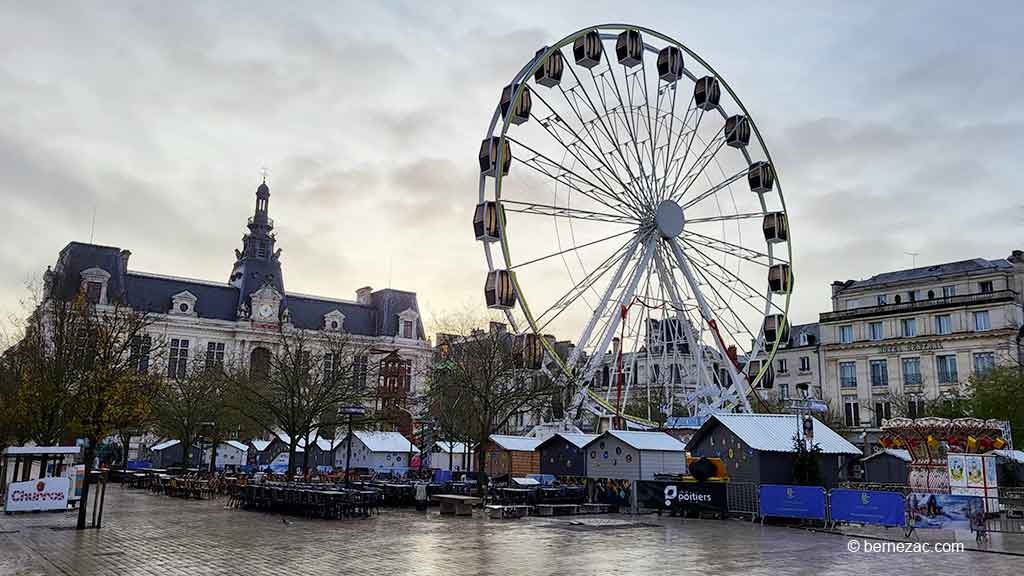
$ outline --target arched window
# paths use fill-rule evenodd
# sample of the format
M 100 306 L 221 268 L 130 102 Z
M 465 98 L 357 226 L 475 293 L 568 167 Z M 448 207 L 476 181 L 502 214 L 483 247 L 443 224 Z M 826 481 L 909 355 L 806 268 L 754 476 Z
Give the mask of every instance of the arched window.
M 258 347 L 253 349 L 250 355 L 250 370 L 251 376 L 255 379 L 264 379 L 269 375 L 270 365 L 270 351 L 263 347 Z

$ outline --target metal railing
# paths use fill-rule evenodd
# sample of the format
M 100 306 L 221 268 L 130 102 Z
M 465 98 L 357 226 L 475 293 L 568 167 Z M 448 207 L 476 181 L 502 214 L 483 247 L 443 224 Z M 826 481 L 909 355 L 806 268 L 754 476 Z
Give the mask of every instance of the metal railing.
M 749 514 L 753 517 L 759 515 L 759 485 L 755 483 L 745 482 L 729 482 L 727 485 L 727 505 L 729 513 L 740 514 Z
M 961 306 L 985 303 L 1012 302 L 1019 296 L 1015 290 L 1001 290 L 985 293 L 979 293 L 937 298 L 908 302 L 862 307 L 845 310 L 820 313 L 820 322 L 837 321 L 870 316 L 896 314 L 908 312 Z

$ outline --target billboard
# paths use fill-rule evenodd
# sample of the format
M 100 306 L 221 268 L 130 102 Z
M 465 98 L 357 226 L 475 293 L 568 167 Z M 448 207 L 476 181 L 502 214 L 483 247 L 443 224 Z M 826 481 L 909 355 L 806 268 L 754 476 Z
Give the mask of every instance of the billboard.
M 834 489 L 829 494 L 830 515 L 832 522 L 845 522 L 891 526 L 903 526 L 905 522 L 905 498 L 900 492 L 868 491 L 845 489 Z
M 63 510 L 67 508 L 71 485 L 69 477 L 48 477 L 40 479 L 9 484 L 4 512 L 55 510 Z
M 970 522 L 973 515 L 983 510 L 983 502 L 981 497 L 962 495 L 914 492 L 908 496 L 907 503 L 908 525 L 917 528 L 957 529 L 970 529 Z
M 816 486 L 776 485 L 762 484 L 759 491 L 759 510 L 762 517 L 773 516 L 824 520 L 826 516 L 826 492 L 824 488 Z
M 639 481 L 637 485 L 639 507 L 677 512 L 684 511 L 723 513 L 727 512 L 727 484 L 723 482 L 683 482 Z

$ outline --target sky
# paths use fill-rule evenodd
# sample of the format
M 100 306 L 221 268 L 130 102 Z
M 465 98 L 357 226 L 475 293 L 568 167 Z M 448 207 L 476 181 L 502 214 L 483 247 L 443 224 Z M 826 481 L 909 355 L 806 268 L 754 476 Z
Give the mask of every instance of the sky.
M 830 307 L 830 283 L 910 267 L 915 253 L 918 266 L 978 257 L 1001 258 L 1024 246 L 1024 203 L 1017 160 L 1024 140 L 1021 8 L 1013 2 L 988 2 L 982 11 L 962 2 L 604 2 L 544 2 L 247 2 L 187 3 L 27 2 L 0 5 L 0 230 L 0 313 L 18 315 L 27 290 L 70 240 L 92 241 L 132 250 L 130 269 L 226 282 L 264 167 L 270 172 L 271 204 L 288 290 L 354 300 L 356 288 L 367 285 L 415 290 L 426 322 L 481 304 L 485 262 L 470 229 L 478 179 L 476 154 L 502 88 L 537 49 L 592 24 L 623 22 L 650 27 L 678 40 L 710 62 L 740 96 L 763 134 L 784 187 L 792 234 L 796 283 L 789 316 L 794 323 L 811 322 Z

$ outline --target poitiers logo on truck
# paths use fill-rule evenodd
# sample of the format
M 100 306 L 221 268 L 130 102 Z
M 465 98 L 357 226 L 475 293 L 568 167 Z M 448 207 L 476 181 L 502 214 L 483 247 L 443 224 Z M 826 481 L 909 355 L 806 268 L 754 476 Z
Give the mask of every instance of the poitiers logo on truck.
M 684 489 L 680 490 L 678 486 L 674 485 L 667 485 L 664 490 L 665 506 L 671 506 L 674 501 L 699 503 L 706 502 L 711 502 L 712 498 L 711 494 L 704 494 L 692 492 Z

